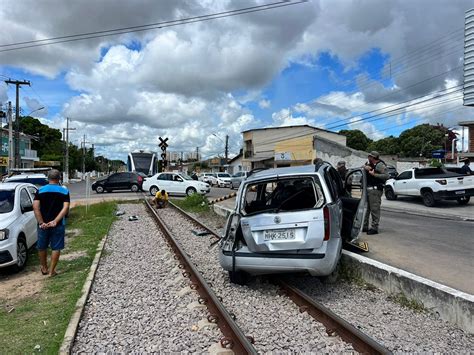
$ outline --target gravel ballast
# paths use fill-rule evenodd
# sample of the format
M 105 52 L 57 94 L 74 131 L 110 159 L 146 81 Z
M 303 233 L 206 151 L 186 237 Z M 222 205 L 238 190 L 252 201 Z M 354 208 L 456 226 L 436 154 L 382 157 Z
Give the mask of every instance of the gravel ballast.
M 300 313 L 298 307 L 287 297 L 279 294 L 279 288 L 267 282 L 265 278 L 255 278 L 246 286 L 241 286 L 229 283 L 227 272 L 223 270 L 219 264 L 217 247 L 209 248 L 210 243 L 209 238 L 197 236 L 191 232 L 198 229 L 192 222 L 184 217 L 177 211 L 171 208 L 157 211 L 196 265 L 207 281 L 212 283 L 213 289 L 218 296 L 222 297 L 224 304 L 228 311 L 235 314 L 237 322 L 245 334 L 254 337 L 256 350 L 262 353 L 271 352 L 291 351 L 293 353 L 331 353 L 354 352 L 352 345 L 344 342 L 337 336 L 331 336 L 327 334 L 325 327 L 306 313 Z
M 286 278 L 286 281 L 300 289 L 373 338 L 394 352 L 455 353 L 474 353 L 474 335 L 466 333 L 453 325 L 440 319 L 437 315 L 427 311 L 421 312 L 402 306 L 386 293 L 378 289 L 347 282 L 341 282 L 331 285 L 321 283 L 318 278 L 307 276 L 300 273 Z M 225 223 L 225 218 L 214 213 L 194 214 L 196 219 L 222 233 Z
M 153 219 L 146 211 L 142 204 L 119 205 L 119 209 L 125 212 L 112 226 L 80 324 L 72 351 L 73 353 L 124 352 L 205 352 L 223 336 L 218 329 L 208 329 L 196 330 L 198 322 L 208 315 L 207 309 L 188 309 L 187 305 L 197 301 L 198 295 L 194 292 L 179 297 L 178 292 L 188 285 L 188 280 L 178 278 L 181 274 L 176 268 L 177 262 Z M 137 221 L 128 221 L 130 215 L 139 216 Z

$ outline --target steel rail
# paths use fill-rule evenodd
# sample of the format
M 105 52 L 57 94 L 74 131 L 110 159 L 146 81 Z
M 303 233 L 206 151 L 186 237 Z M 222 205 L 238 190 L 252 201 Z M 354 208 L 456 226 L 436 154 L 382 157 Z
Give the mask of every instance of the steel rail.
M 300 290 L 286 283 L 280 279 L 274 278 L 273 280 L 280 286 L 283 291 L 293 302 L 299 306 L 301 312 L 306 312 L 325 326 L 329 335 L 337 334 L 346 342 L 352 344 L 355 350 L 361 353 L 368 354 L 390 354 L 392 352 L 342 318 L 323 305 L 316 301 Z
M 191 281 L 191 287 L 197 291 L 207 307 L 210 313 L 209 320 L 215 322 L 222 332 L 225 338 L 221 339 L 222 346 L 230 348 L 237 354 L 257 354 L 256 350 L 250 341 L 241 330 L 232 317 L 196 268 L 186 253 L 173 237 L 171 232 L 156 211 L 151 205 L 149 201 L 145 197 L 145 202 L 150 212 L 154 217 L 156 221 L 163 233 L 168 243 L 173 250 L 177 259 L 180 263 L 180 268 L 184 268 L 183 276 L 189 277 Z
M 283 291 L 299 308 L 301 312 L 306 312 L 326 327 L 328 334 L 337 334 L 346 342 L 352 344 L 356 351 L 367 354 L 391 354 L 391 351 L 386 348 L 375 340 L 358 329 L 320 303 L 316 301 L 302 291 L 286 283 L 279 278 L 273 276 L 273 280 Z M 174 204 L 170 204 L 183 215 L 204 229 L 212 233 L 217 237 L 220 238 L 217 233 L 189 214 L 185 211 Z

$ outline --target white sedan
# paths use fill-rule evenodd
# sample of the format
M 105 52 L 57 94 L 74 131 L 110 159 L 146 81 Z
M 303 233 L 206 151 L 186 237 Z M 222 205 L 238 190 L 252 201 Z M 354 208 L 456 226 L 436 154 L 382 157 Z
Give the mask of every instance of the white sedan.
M 153 197 L 157 191 L 165 190 L 168 194 L 187 195 L 191 195 L 195 193 L 205 194 L 210 192 L 210 186 L 206 183 L 194 180 L 186 174 L 163 172 L 164 173 L 159 173 L 145 180 L 142 187 L 143 191 L 149 191 Z
M 17 272 L 25 267 L 28 256 L 28 250 L 37 240 L 37 224 L 33 210 L 33 200 L 37 189 L 34 185 L 27 183 L 2 183 L 0 186 L 0 268 L 10 266 L 14 266 Z

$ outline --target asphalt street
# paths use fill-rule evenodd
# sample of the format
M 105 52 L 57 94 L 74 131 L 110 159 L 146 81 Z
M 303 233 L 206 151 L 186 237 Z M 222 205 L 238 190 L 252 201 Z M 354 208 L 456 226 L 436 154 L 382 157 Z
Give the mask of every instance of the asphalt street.
M 370 235 L 362 234 L 361 240 L 369 242 L 370 252 L 363 255 L 396 267 L 474 295 L 474 222 L 449 220 L 426 216 L 412 215 L 406 213 L 383 211 L 378 235 Z

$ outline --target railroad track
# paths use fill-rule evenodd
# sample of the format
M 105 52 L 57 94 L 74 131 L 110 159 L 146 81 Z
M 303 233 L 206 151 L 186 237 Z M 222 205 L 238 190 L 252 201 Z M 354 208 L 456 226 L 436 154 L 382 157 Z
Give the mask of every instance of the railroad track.
M 162 231 L 180 263 L 184 275 L 190 279 L 190 286 L 199 293 L 201 302 L 205 303 L 210 313 L 209 319 L 217 324 L 224 336 L 220 344 L 225 348 L 231 349 L 238 354 L 256 354 L 257 351 L 253 344 L 253 339 L 242 331 L 231 313 L 227 311 L 223 303 L 197 269 L 190 257 L 173 235 L 171 229 L 163 220 L 158 212 L 152 207 L 147 198 L 145 198 L 147 206 Z M 328 335 L 332 336 L 337 335 L 345 342 L 350 344 L 357 352 L 372 354 L 388 354 L 390 351 L 370 337 L 300 290 L 288 284 L 276 276 L 271 280 L 280 287 L 281 293 L 285 295 L 298 306 L 300 312 L 308 314 L 325 326 Z M 213 240 L 213 245 L 221 238 L 217 233 L 175 205 L 170 204 L 173 209 L 200 229 L 206 232 Z

